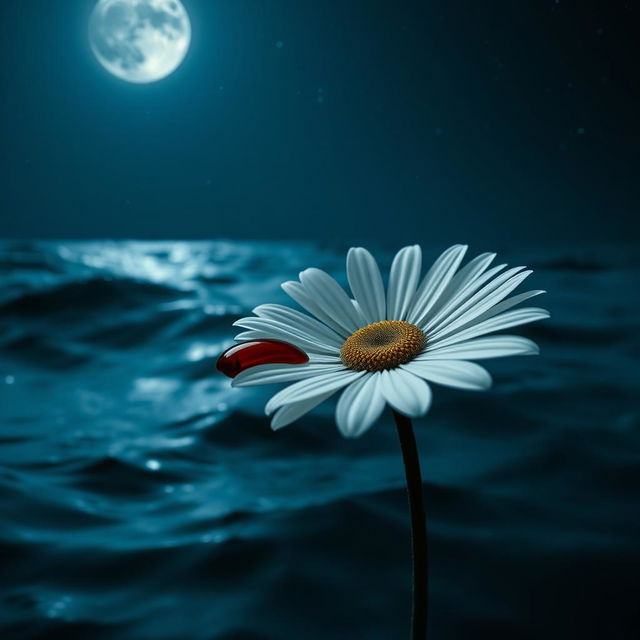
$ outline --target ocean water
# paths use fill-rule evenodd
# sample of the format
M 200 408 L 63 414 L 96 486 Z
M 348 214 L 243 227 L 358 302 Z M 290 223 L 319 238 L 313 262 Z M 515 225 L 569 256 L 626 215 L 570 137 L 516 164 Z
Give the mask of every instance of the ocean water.
M 347 639 L 396 640 L 408 637 L 410 570 L 408 519 L 400 452 L 389 414 L 360 440 L 346 442 L 336 431 L 329 402 L 282 432 L 272 433 L 262 407 L 274 388 L 233 389 L 215 370 L 216 356 L 233 341 L 232 321 L 263 301 L 286 302 L 278 284 L 307 266 L 319 266 L 343 278 L 343 250 L 303 244 L 140 242 L 30 243 L 5 241 L 0 246 L 0 637 L 10 639 L 208 640 Z M 430 636 L 433 640 L 573 638 L 636 639 L 640 622 L 638 599 L 640 567 L 640 323 L 638 246 L 514 252 L 505 259 L 534 267 L 529 287 L 549 290 L 543 304 L 553 313 L 550 320 L 518 330 L 541 344 L 540 357 L 486 361 L 495 378 L 494 388 L 483 395 L 437 388 L 431 413 L 416 422 L 429 515 L 431 602 Z

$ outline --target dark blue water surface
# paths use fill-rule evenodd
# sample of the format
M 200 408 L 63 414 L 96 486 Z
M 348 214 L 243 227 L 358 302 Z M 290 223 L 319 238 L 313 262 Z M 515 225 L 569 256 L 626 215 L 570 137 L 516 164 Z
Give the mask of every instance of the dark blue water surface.
M 131 640 L 407 638 L 410 603 L 408 519 L 401 458 L 389 414 L 362 439 L 348 442 L 338 435 L 329 402 L 287 429 L 273 434 L 261 409 L 274 387 L 233 390 L 215 370 L 215 357 L 231 343 L 233 320 L 261 302 L 286 302 L 278 285 L 306 266 L 321 266 L 342 278 L 344 253 L 310 246 L 251 243 L 2 243 L 0 247 L 0 534 L 1 538 L 0 637 L 13 639 L 74 638 Z M 519 331 L 540 343 L 541 356 L 488 362 L 496 383 L 489 393 L 473 394 L 438 388 L 430 415 L 416 422 L 425 479 L 431 546 L 431 639 L 637 638 L 640 562 L 639 251 L 609 248 L 516 252 L 505 259 L 535 267 L 530 288 L 545 288 L 552 319 Z

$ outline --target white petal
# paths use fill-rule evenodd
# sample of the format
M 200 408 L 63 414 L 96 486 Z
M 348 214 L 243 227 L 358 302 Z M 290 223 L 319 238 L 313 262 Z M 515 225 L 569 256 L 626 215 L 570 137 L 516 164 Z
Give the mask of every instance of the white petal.
M 332 393 L 363 376 L 366 372 L 360 371 L 343 370 L 317 376 L 297 382 L 283 389 L 274 395 L 268 402 L 265 408 L 266 413 L 270 414 L 276 409 L 286 404 L 300 401 L 330 392 Z
M 287 426 L 307 413 L 320 404 L 335 392 L 332 391 L 304 400 L 285 405 L 277 410 L 274 415 L 271 422 L 271 429 L 276 430 Z
M 316 268 L 308 268 L 300 273 L 300 280 L 305 290 L 322 309 L 352 333 L 363 325 L 363 321 L 346 292 L 328 273 Z
M 474 319 L 493 306 L 498 303 L 531 274 L 531 270 L 511 275 L 516 269 L 512 269 L 499 276 L 481 289 L 448 317 L 436 330 L 429 334 L 432 339 L 444 337 Z
M 321 342 L 325 342 L 331 344 L 340 348 L 344 342 L 343 338 L 330 328 L 316 319 L 289 307 L 283 305 L 273 304 L 264 304 L 253 309 L 253 313 L 260 317 L 276 320 L 291 327 L 299 329 L 315 339 L 322 338 Z
M 410 308 L 419 282 L 422 256 L 420 247 L 416 245 L 402 248 L 396 255 L 391 267 L 387 299 L 387 320 L 403 320 Z
M 414 374 L 429 381 L 451 387 L 472 390 L 486 390 L 491 386 L 492 380 L 488 371 L 479 365 L 474 363 L 461 360 L 432 360 L 426 361 L 414 360 L 401 367 Z
M 420 378 L 400 368 L 389 370 L 381 371 L 380 388 L 387 402 L 397 411 L 409 417 L 417 417 L 425 414 L 431 403 L 431 391 L 427 383 Z
M 461 262 L 467 249 L 467 245 L 454 245 L 442 253 L 429 270 L 425 276 L 415 294 L 414 302 L 407 316 L 407 321 L 419 326 L 429 311 L 436 302 L 453 277 Z
M 448 325 L 479 302 L 485 300 L 489 295 L 493 291 L 506 281 L 513 277 L 525 268 L 520 266 L 508 270 L 496 277 L 486 285 L 486 272 L 482 278 L 482 287 L 480 291 L 474 291 L 474 295 L 470 298 L 465 299 L 464 303 L 458 305 L 443 319 L 440 313 L 438 318 L 432 318 L 422 325 L 423 330 L 429 330 L 432 335 L 435 330 L 439 329 L 444 325 Z M 496 267 L 489 271 L 490 275 L 495 275 Z M 499 265 L 499 269 L 505 265 Z
M 301 283 L 292 281 L 288 281 L 281 285 L 282 289 L 295 301 L 302 307 L 321 321 L 330 327 L 343 338 L 349 337 L 353 331 L 326 312 L 320 305 L 305 289 Z
M 465 286 L 451 294 L 448 300 L 444 303 L 439 302 L 425 318 L 421 326 L 426 331 L 432 331 L 437 327 L 445 325 L 450 319 L 455 316 L 454 312 L 461 308 L 464 303 L 481 287 L 499 273 L 507 265 L 503 264 L 495 267 L 478 276 L 472 282 L 467 282 Z M 444 298 L 447 291 L 444 291 L 442 298 Z
M 362 314 L 367 323 L 374 323 L 385 319 L 385 294 L 383 282 L 378 265 L 372 255 L 365 248 L 351 248 L 347 255 L 347 276 L 351 290 Z
M 341 364 L 300 364 L 296 365 L 288 364 L 264 364 L 254 366 L 238 374 L 231 382 L 231 386 L 236 387 L 261 385 L 262 384 L 272 384 L 304 379 L 322 374 L 343 370 L 346 368 Z
M 422 322 L 426 324 L 428 320 L 441 311 L 445 305 L 449 305 L 452 299 L 456 296 L 469 284 L 476 281 L 486 270 L 491 262 L 495 259 L 496 253 L 484 253 L 477 256 L 471 260 L 453 276 L 435 304 L 431 308 L 425 317 Z
M 497 304 L 469 322 L 456 329 L 456 332 L 463 330 L 470 326 L 475 325 L 481 322 L 497 315 L 530 298 L 547 292 L 543 290 L 532 290 L 508 298 Z
M 449 293 L 455 290 L 460 290 L 469 283 L 475 280 L 486 271 L 488 267 L 495 258 L 497 254 L 488 252 L 479 255 L 472 259 L 462 268 L 455 274 L 446 290 L 443 294 L 442 298 L 447 298 Z
M 520 336 L 500 335 L 470 340 L 448 346 L 435 348 L 431 351 L 427 350 L 413 361 L 420 362 L 455 359 L 483 359 L 519 355 L 536 355 L 540 352 L 535 342 Z
M 248 317 L 237 320 L 232 325 L 238 326 L 255 331 L 262 332 L 269 338 L 289 342 L 305 350 L 308 349 L 329 354 L 335 354 L 339 353 L 340 347 L 323 342 L 321 338 L 315 339 L 302 331 L 294 329 L 278 321 L 265 318 L 253 317 Z
M 358 437 L 370 428 L 380 415 L 385 405 L 384 397 L 379 389 L 381 373 L 373 373 L 357 380 L 351 384 L 343 391 L 336 408 L 336 422 L 343 436 L 350 438 Z
M 433 338 L 429 344 L 432 349 L 468 340 L 479 336 L 535 321 L 548 318 L 550 314 L 547 310 L 540 308 L 530 307 L 526 307 L 504 313 L 479 323 L 471 322 L 466 329 L 460 329 L 443 338 Z M 426 350 L 429 351 L 429 345 Z

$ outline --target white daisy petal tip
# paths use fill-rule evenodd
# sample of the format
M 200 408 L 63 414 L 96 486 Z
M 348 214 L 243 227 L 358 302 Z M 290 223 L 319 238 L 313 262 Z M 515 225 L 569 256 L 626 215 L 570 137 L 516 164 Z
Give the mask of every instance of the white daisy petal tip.
M 431 389 L 423 379 L 402 368 L 383 371 L 380 382 L 381 391 L 387 402 L 398 412 L 408 417 L 415 418 L 425 415 L 430 408 L 432 397 Z
M 314 267 L 308 267 L 299 272 L 298 277 L 300 282 L 304 284 L 304 280 L 307 276 L 312 275 L 316 272 L 320 270 Z
M 473 362 L 461 360 L 417 360 L 401 366 L 407 371 L 427 381 L 449 387 L 474 391 L 485 391 L 492 386 L 492 378 L 489 372 L 483 367 Z
M 452 253 L 456 254 L 460 254 L 463 258 L 469 248 L 469 244 L 460 243 L 452 245 L 445 250 L 441 255 Z
M 289 295 L 291 295 L 290 292 L 291 291 L 300 286 L 300 284 L 298 281 L 290 280 L 282 283 L 281 283 L 280 287 Z
M 489 372 L 485 370 L 486 374 L 483 379 L 479 381 L 477 391 L 485 391 L 490 389 L 493 385 L 493 378 Z
M 363 377 L 346 388 L 342 393 L 336 407 L 336 423 L 341 434 L 346 438 L 354 439 L 360 437 L 377 421 L 385 406 L 384 398 L 379 391 L 380 373 L 374 373 Z
M 303 416 L 321 403 L 330 396 L 334 392 L 330 391 L 325 393 L 314 396 L 300 401 L 288 403 L 277 410 L 271 421 L 271 428 L 275 431 L 287 426 Z

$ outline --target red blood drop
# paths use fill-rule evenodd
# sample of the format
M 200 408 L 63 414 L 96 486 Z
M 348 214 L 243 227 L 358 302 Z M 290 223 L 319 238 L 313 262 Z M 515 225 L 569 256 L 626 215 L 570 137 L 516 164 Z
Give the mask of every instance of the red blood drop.
M 298 348 L 286 342 L 265 339 L 245 342 L 234 345 L 223 352 L 217 360 L 217 369 L 226 376 L 233 378 L 245 369 L 262 364 L 302 364 L 309 361 L 308 355 Z

